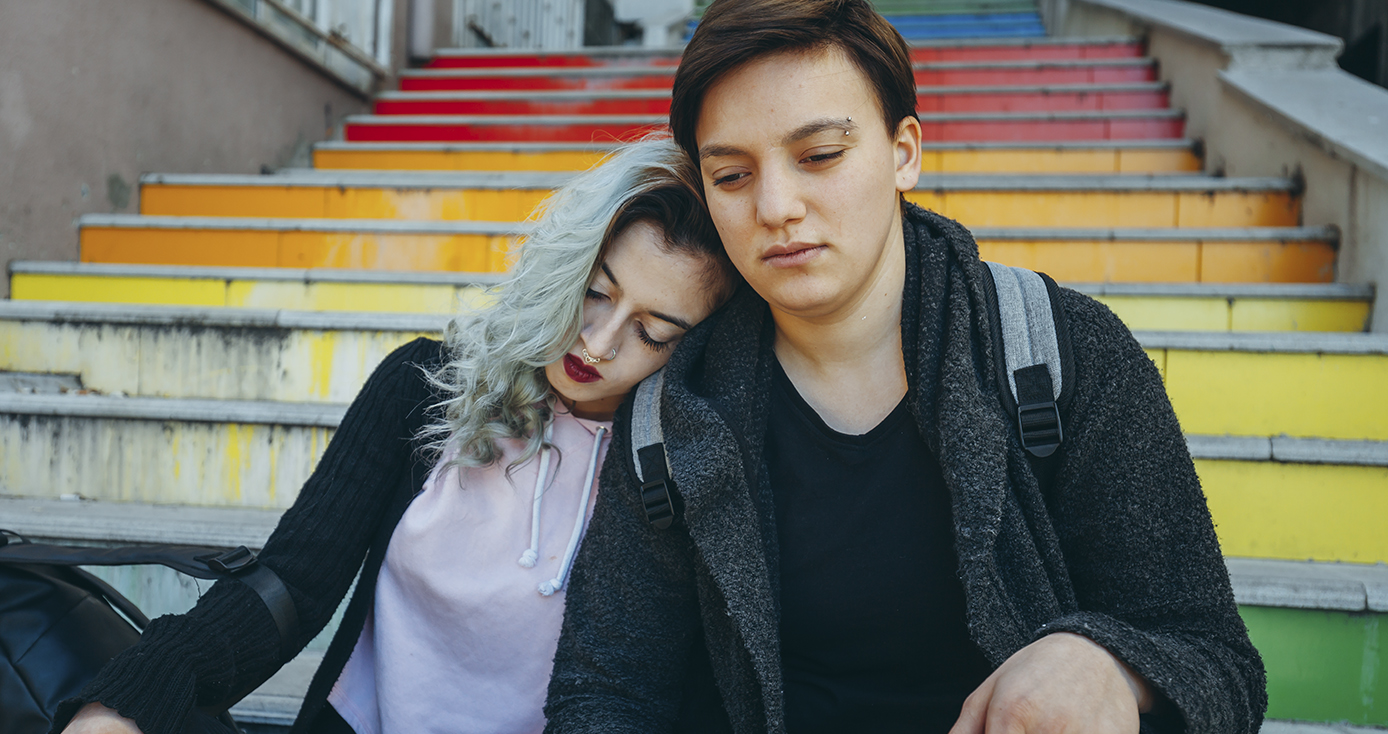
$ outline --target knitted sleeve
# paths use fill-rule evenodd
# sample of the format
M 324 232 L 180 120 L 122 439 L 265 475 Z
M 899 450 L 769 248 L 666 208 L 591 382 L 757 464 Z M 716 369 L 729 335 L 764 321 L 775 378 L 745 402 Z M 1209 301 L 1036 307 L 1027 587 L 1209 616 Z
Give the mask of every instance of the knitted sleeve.
M 693 545 L 682 522 L 660 531 L 646 521 L 639 488 L 631 466 L 630 399 L 614 423 L 614 437 L 603 467 L 594 515 L 575 564 L 567 592 L 565 615 L 545 708 L 547 734 L 657 734 L 670 731 L 678 715 L 684 674 L 697 631 L 698 613 L 693 572 Z
M 1084 635 L 1104 646 L 1146 678 L 1180 713 L 1144 721 L 1145 730 L 1252 734 L 1258 731 L 1267 705 L 1263 664 L 1239 615 L 1204 495 L 1158 370 L 1124 325 L 1105 306 L 1071 291 L 1064 292 L 1077 372 L 1064 460 L 1054 482 L 1051 510 L 1081 611 L 1049 623 L 1036 637 L 1062 630 Z
M 360 566 L 400 475 L 411 467 L 410 417 L 431 405 L 431 393 L 421 374 L 420 365 L 435 365 L 441 357 L 439 342 L 421 338 L 397 349 L 380 364 L 351 405 L 318 464 L 292 506 L 284 514 L 258 558 L 285 582 L 301 620 L 296 653 L 325 626 Z M 133 720 L 145 734 L 178 734 L 193 708 L 224 709 L 273 675 L 280 666 L 278 632 L 267 608 L 253 589 L 230 578 L 216 583 L 187 614 L 163 616 L 150 622 L 139 643 L 115 657 L 79 695 L 60 704 L 52 732 L 60 732 L 82 706 L 95 700 Z

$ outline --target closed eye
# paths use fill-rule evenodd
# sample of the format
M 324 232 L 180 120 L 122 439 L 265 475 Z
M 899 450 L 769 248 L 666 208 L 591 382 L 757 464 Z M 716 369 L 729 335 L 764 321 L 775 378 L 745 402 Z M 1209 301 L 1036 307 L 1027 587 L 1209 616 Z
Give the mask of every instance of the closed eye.
M 808 163 L 823 163 L 835 160 L 842 157 L 846 151 L 843 149 L 837 151 L 826 153 L 815 154 L 807 157 L 803 160 Z
M 658 341 L 652 338 L 643 326 L 638 323 L 636 327 L 639 339 L 648 347 L 658 353 L 663 352 L 671 347 L 673 340 L 669 341 Z
M 608 299 L 606 295 L 588 287 L 585 292 L 585 298 L 592 300 L 603 300 Z

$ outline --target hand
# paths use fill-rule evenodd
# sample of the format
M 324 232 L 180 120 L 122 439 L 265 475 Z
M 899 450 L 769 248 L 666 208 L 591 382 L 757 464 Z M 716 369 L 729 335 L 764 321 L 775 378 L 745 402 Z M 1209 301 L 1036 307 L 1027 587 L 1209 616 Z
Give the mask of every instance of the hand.
M 1151 689 L 1144 679 L 1100 645 L 1078 634 L 1055 633 L 1036 641 L 1011 656 L 969 696 L 950 734 L 1107 734 L 1139 731 L 1139 713 L 1150 711 L 1154 699 Z
M 64 729 L 62 734 L 143 734 L 134 722 L 95 701 L 86 705 L 78 712 Z

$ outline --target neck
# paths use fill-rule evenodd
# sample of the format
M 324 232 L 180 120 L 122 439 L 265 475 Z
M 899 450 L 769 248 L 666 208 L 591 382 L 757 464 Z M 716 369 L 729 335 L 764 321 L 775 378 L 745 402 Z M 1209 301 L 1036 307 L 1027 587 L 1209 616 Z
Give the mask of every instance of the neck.
M 828 314 L 805 316 L 771 308 L 776 328 L 775 351 L 781 363 L 793 362 L 800 368 L 824 375 L 859 365 L 876 364 L 882 354 L 890 355 L 897 361 L 901 360 L 900 320 L 905 274 L 904 246 L 899 225 L 878 266 L 866 286 L 850 300 Z
M 555 391 L 555 395 L 566 410 L 560 412 L 567 412 L 578 418 L 603 422 L 608 422 L 613 420 L 616 411 L 625 395 L 610 399 L 595 401 L 573 401 Z
M 800 394 L 830 427 L 843 433 L 862 434 L 872 429 L 897 406 L 907 390 L 900 324 L 905 273 L 905 250 L 899 223 L 878 267 L 864 289 L 840 307 L 825 315 L 803 316 L 771 308 L 776 328 L 774 351 L 786 373 Z

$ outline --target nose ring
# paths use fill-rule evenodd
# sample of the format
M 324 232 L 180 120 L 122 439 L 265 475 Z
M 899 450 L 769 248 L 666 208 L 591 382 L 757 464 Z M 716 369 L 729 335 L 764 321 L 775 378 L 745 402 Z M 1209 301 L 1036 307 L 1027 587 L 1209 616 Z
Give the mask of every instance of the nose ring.
M 617 352 L 616 348 L 612 349 L 609 355 L 604 358 L 598 358 L 592 357 L 587 351 L 585 347 L 581 351 L 582 358 L 586 364 L 595 365 L 605 360 L 610 362 L 616 358 Z

